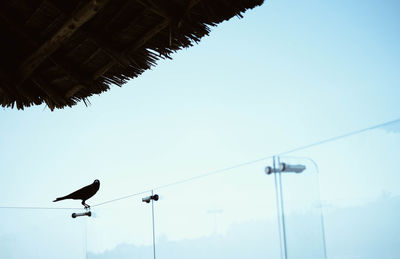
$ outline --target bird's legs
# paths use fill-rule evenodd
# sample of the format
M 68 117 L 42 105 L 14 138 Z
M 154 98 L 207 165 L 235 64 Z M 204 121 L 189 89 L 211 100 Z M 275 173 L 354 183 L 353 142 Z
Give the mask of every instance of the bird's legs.
M 84 206 L 86 210 L 90 209 L 90 206 L 84 202 L 86 201 L 84 200 L 83 199 L 81 204 Z

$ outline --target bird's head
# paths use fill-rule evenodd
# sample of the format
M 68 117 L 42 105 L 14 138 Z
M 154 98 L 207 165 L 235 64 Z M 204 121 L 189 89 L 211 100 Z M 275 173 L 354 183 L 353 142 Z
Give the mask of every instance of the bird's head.
M 94 184 L 99 185 L 100 183 L 100 182 L 97 178 L 95 181 L 94 179 Z

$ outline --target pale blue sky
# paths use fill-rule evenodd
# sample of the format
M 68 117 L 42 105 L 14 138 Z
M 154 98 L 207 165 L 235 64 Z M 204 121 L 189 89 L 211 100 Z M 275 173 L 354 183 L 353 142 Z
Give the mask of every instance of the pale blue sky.
M 57 193 L 52 185 L 62 182 L 67 192 L 69 186 L 78 186 L 99 177 L 113 186 L 123 184 L 118 190 L 109 192 L 106 197 L 121 194 L 207 171 L 258 158 L 349 131 L 400 117 L 398 106 L 400 91 L 398 74 L 400 63 L 398 1 L 392 1 L 266 1 L 263 6 L 247 12 L 244 19 L 234 18 L 213 29 L 210 36 L 203 39 L 200 44 L 175 54 L 172 60 L 162 61 L 155 67 L 121 88 L 114 87 L 108 92 L 90 99 L 92 105 L 86 108 L 82 103 L 72 108 L 51 112 L 43 106 L 30 108 L 23 111 L 4 109 L 0 110 L 1 177 L 2 203 L 43 204 Z M 21 185 L 28 192 L 39 189 L 34 196 L 26 197 L 14 191 L 16 185 Z
M 87 203 L 93 204 L 213 170 L 278 153 L 293 148 L 400 117 L 399 101 L 400 97 L 400 15 L 400 1 L 314 1 L 266 1 L 263 6 L 247 12 L 242 19 L 234 18 L 220 25 L 197 45 L 173 55 L 173 60 L 160 61 L 157 66 L 120 88 L 112 86 L 110 91 L 90 98 L 91 106 L 80 105 L 52 112 L 43 106 L 27 108 L 23 111 L 0 109 L 0 205 L 21 206 L 78 206 L 77 202 L 51 203 L 54 198 L 87 184 L 97 178 L 101 180 L 100 193 Z M 377 146 L 384 140 L 378 155 L 394 162 L 399 134 L 377 131 L 353 142 L 357 144 L 327 151 L 323 149 L 313 155 L 322 163 L 337 159 L 345 163 L 349 161 L 348 155 L 356 155 L 371 148 L 358 143 L 373 143 Z M 357 161 L 370 161 L 376 152 L 372 147 L 367 157 L 358 156 Z M 380 183 L 374 193 L 378 193 L 386 183 Z M 390 190 L 396 189 L 396 184 L 391 180 Z M 355 188 L 354 192 L 364 193 L 361 187 Z M 259 168 L 261 174 L 264 164 L 260 163 Z M 346 150 L 343 156 L 337 150 Z M 381 164 L 376 161 L 374 167 Z M 340 198 L 350 194 L 346 192 Z

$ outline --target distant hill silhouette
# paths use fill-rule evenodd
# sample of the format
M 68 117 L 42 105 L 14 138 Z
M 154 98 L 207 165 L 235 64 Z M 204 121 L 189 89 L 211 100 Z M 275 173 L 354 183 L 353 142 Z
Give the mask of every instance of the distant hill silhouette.
M 330 208 L 330 212 L 325 215 L 326 238 L 328 258 L 337 259 L 351 259 L 355 258 L 372 259 L 380 258 L 389 259 L 400 259 L 400 225 L 398 221 L 400 217 L 400 197 L 382 197 L 381 199 L 359 206 L 340 208 Z M 164 259 L 176 259 L 199 258 L 216 259 L 227 258 L 232 259 L 255 258 L 279 258 L 279 243 L 276 222 L 270 221 L 252 221 L 233 225 L 226 235 L 216 235 L 194 239 L 178 241 L 169 241 L 165 238 L 161 238 L 157 244 L 157 256 Z M 320 249 L 313 238 L 312 234 L 308 233 L 305 222 L 310 221 L 310 215 L 300 214 L 287 216 L 288 228 L 288 253 L 296 258 L 321 258 Z M 87 253 L 87 259 L 136 258 L 148 258 L 152 253 L 152 247 L 139 247 L 128 244 L 122 244 L 113 249 L 100 254 Z M 307 235 L 311 238 L 300 238 Z M 300 241 L 294 243 L 295 238 Z

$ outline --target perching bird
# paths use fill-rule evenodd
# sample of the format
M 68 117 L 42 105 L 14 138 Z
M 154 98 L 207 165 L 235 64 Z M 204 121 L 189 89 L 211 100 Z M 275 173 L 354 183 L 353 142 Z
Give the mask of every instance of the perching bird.
M 68 195 L 61 197 L 60 197 L 53 201 L 54 202 L 55 202 L 66 199 L 82 200 L 82 203 L 80 204 L 84 205 L 85 209 L 87 209 L 91 207 L 84 202 L 93 196 L 94 196 L 99 189 L 100 185 L 100 181 L 96 179 L 93 183 L 78 190 Z

